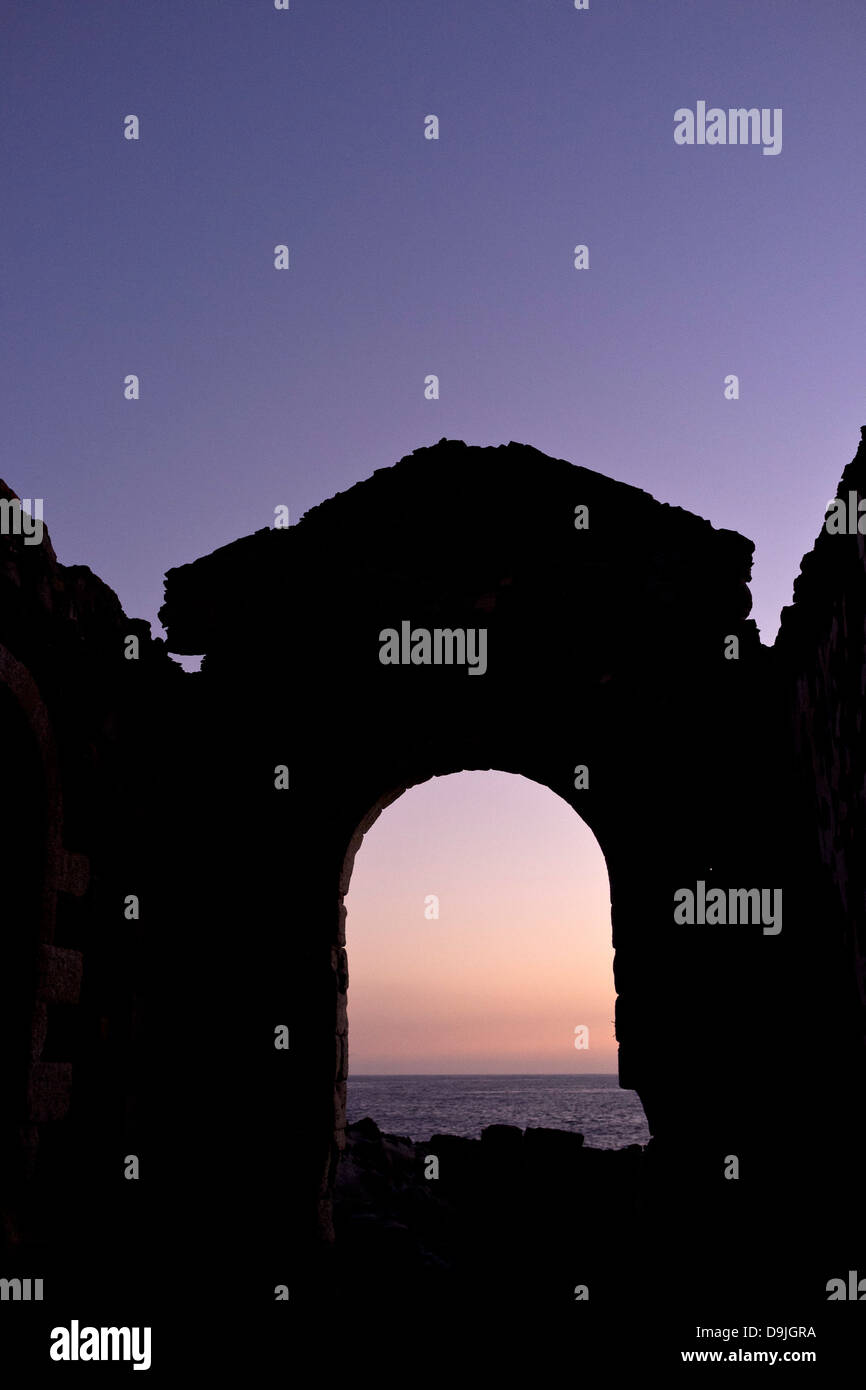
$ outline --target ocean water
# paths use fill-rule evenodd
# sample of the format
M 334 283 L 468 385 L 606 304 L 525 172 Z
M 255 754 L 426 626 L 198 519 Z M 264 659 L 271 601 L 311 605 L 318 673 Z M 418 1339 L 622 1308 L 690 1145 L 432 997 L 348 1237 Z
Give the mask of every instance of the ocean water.
M 632 1143 L 646 1144 L 650 1138 L 645 1116 L 636 1092 L 619 1088 L 615 1075 L 589 1074 L 575 1075 L 352 1075 L 347 1084 L 347 1111 L 350 1124 L 370 1116 L 382 1131 L 425 1143 L 435 1132 L 478 1139 L 483 1127 L 494 1123 L 559 1129 L 584 1133 L 586 1144 L 596 1148 L 622 1148 Z

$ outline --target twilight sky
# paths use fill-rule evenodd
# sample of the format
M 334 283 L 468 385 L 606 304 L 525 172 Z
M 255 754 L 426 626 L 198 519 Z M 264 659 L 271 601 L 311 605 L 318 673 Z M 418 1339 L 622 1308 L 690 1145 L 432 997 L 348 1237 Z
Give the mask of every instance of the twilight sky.
M 754 614 L 768 643 L 866 416 L 863 375 L 864 269 L 862 58 L 866 45 L 863 0 L 724 0 L 595 0 L 582 12 L 570 0 L 292 1 L 287 13 L 262 0 L 4 0 L 0 14 L 3 360 L 0 474 L 22 497 L 38 497 L 60 561 L 87 564 L 117 591 L 128 613 L 157 623 L 164 571 L 272 522 L 276 505 L 289 505 L 293 521 L 322 499 L 443 435 L 485 445 L 516 440 L 604 472 L 755 540 Z M 402 854 L 413 885 L 433 872 L 441 898 L 502 916 L 501 886 L 472 884 L 436 858 L 462 806 L 467 834 L 498 827 L 498 791 L 463 780 L 464 793 L 421 789 L 387 812 L 373 833 Z M 493 998 L 475 1070 L 505 1069 L 502 1037 L 532 1070 L 571 1070 L 559 1055 L 560 1028 L 524 999 L 508 1005 Z M 782 153 L 767 158 L 759 146 L 677 146 L 674 111 L 697 106 L 782 108 Z M 549 903 L 530 912 L 535 938 L 600 898 L 600 853 L 593 878 L 559 867 Z M 424 1058 L 452 1056 L 448 960 L 430 976 Z M 523 806 L 521 847 L 541 854 L 566 808 L 534 789 Z M 386 897 L 367 923 L 371 961 L 393 951 L 403 885 L 382 879 Z M 353 982 L 353 1055 L 387 1060 L 391 1046 Z M 141 400 L 124 400 L 126 374 L 139 374 Z M 290 270 L 273 269 L 276 244 L 290 246 Z M 573 269 L 575 244 L 589 245 L 590 269 Z M 140 140 L 122 138 L 127 114 L 139 116 Z M 440 376 L 440 400 L 424 400 L 427 374 Z M 724 378 L 739 375 L 740 399 L 724 399 Z M 424 139 L 426 115 L 439 116 L 440 140 Z

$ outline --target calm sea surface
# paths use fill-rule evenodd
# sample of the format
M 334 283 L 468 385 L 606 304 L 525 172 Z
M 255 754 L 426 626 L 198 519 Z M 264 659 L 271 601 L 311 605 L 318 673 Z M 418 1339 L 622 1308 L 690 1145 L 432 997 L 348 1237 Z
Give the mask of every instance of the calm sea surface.
M 584 1133 L 586 1144 L 598 1148 L 621 1148 L 633 1143 L 646 1144 L 650 1135 L 637 1093 L 619 1088 L 615 1075 L 354 1075 L 348 1080 L 347 1097 L 348 1119 L 351 1123 L 370 1116 L 384 1132 L 426 1142 L 435 1132 L 477 1138 L 485 1126 L 493 1123 L 552 1128 Z

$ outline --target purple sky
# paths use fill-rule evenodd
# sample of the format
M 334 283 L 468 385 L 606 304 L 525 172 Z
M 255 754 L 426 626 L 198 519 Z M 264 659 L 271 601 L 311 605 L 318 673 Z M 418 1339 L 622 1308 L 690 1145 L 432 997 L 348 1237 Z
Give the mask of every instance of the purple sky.
M 164 571 L 272 522 L 275 505 L 289 505 L 293 522 L 310 506 L 442 435 L 484 445 L 518 440 L 637 485 L 755 540 L 754 615 L 767 642 L 866 418 L 863 372 L 865 186 L 862 97 L 866 10 L 862 0 L 726 0 L 594 0 L 580 13 L 570 0 L 294 1 L 286 14 L 267 0 L 4 0 L 0 21 L 3 379 L 1 476 L 22 496 L 44 498 L 44 517 L 61 562 L 87 564 L 117 591 L 129 615 L 156 621 Z M 680 147 L 673 140 L 675 109 L 697 104 L 783 108 L 783 151 L 773 158 L 754 146 Z M 123 400 L 123 378 L 141 376 L 141 400 Z M 291 270 L 273 269 L 273 247 L 289 244 Z M 590 270 L 573 269 L 575 244 L 589 244 Z M 140 117 L 140 141 L 123 139 L 123 117 Z M 426 374 L 439 374 L 441 399 L 424 400 Z M 726 374 L 740 376 L 740 400 L 724 400 Z M 440 119 L 440 140 L 423 139 L 425 115 Z

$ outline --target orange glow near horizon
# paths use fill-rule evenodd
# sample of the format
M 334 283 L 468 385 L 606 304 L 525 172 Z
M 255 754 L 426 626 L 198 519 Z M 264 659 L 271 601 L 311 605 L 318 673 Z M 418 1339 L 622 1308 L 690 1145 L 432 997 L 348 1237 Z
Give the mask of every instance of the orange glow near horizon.
M 409 790 L 383 812 L 367 834 L 357 855 L 347 898 L 349 1073 L 615 1073 L 613 956 L 607 869 L 595 836 L 572 808 L 547 788 L 521 777 L 498 772 L 467 772 L 434 779 Z M 589 1049 L 575 1049 L 575 1026 L 589 1027 Z M 429 895 L 439 896 L 439 920 L 424 917 Z

